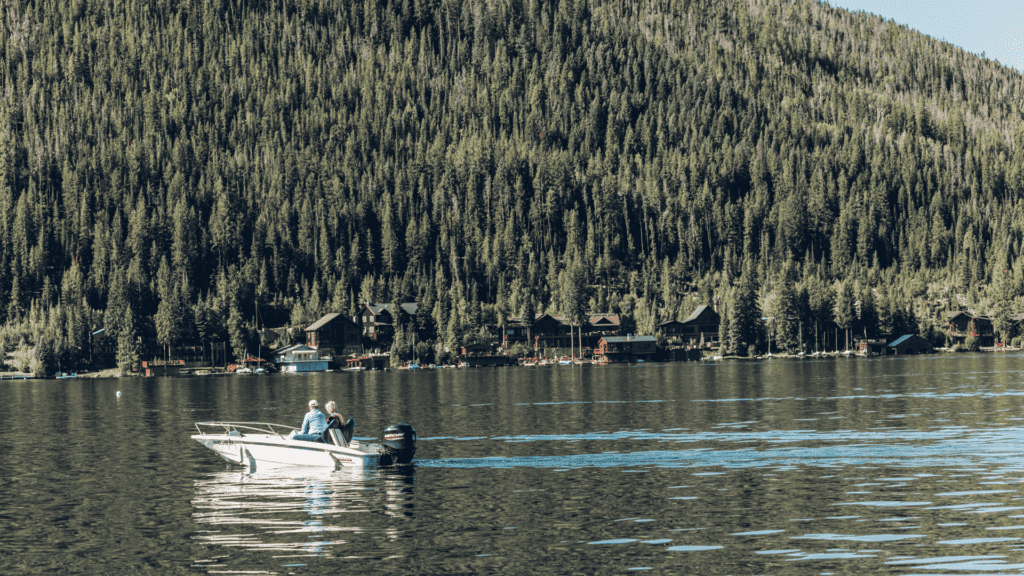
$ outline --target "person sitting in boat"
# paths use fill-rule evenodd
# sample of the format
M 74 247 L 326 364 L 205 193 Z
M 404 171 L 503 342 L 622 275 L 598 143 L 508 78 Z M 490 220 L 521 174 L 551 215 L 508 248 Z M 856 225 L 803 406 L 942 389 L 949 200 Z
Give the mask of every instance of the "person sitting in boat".
M 321 441 L 323 431 L 327 429 L 327 420 L 324 414 L 318 410 L 318 402 L 314 399 L 309 401 L 309 410 L 304 419 L 300 433 L 293 435 L 292 439 L 296 440 L 313 441 Z
M 336 406 L 335 401 L 329 401 L 325 407 L 328 414 L 328 421 L 327 426 L 328 432 L 331 428 L 338 430 L 338 434 L 333 436 L 333 441 L 325 432 L 323 440 L 327 443 L 334 443 L 343 446 L 348 446 L 352 439 L 354 428 L 354 421 L 350 418 L 348 422 L 345 422 L 343 416 L 335 410 Z
M 333 419 L 337 421 L 339 427 L 344 424 L 344 420 L 341 414 L 336 411 L 336 404 L 334 401 L 330 401 L 324 406 L 327 413 L 326 419 L 327 417 L 328 426 L 328 429 L 331 425 L 331 420 Z

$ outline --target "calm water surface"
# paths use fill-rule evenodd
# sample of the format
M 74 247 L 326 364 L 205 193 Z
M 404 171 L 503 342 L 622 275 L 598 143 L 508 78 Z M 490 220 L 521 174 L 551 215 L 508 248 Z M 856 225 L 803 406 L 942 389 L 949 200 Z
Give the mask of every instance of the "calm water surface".
M 944 355 L 934 357 L 648 365 L 640 367 L 554 367 L 212 378 L 0 382 L 0 573 L 321 573 L 327 570 L 366 574 L 620 573 L 633 571 L 698 574 L 1024 574 L 1024 500 L 1019 489 L 1024 474 L 1024 355 Z M 416 465 L 404 470 L 254 470 L 230 465 L 189 438 L 195 421 L 216 419 L 300 424 L 308 399 L 337 400 L 344 415 L 357 420 L 356 436 L 371 440 L 390 424 L 405 421 L 415 425 L 420 437 Z

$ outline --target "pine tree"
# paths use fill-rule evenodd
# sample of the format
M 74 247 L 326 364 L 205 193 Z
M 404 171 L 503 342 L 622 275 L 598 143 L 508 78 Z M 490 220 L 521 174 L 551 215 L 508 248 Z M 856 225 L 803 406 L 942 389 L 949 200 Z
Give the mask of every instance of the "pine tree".
M 32 364 L 32 371 L 36 377 L 47 378 L 53 377 L 57 370 L 58 365 L 56 348 L 52 336 L 45 334 L 37 342 L 34 353 L 34 358 Z
M 536 318 L 533 297 L 529 290 L 527 291 L 522 300 L 521 319 L 523 325 L 527 332 L 527 344 L 531 351 L 535 349 L 532 333 L 532 329 Z
M 853 288 L 850 282 L 843 282 L 838 287 L 836 292 L 834 318 L 837 325 L 846 334 L 845 349 L 849 351 L 849 331 L 856 320 L 855 299 Z
M 760 318 L 761 314 L 757 303 L 757 288 L 754 278 L 753 265 L 748 261 L 733 292 L 732 302 L 728 304 L 730 335 L 730 347 L 738 354 L 748 354 L 751 349 L 756 346 L 761 325 Z
M 795 278 L 792 261 L 790 259 L 785 265 L 776 287 L 776 303 L 773 324 L 778 349 L 793 352 L 799 351 L 801 347 L 799 340 L 801 324 L 801 319 L 798 299 L 794 284 Z
M 236 361 L 241 361 L 245 359 L 248 350 L 249 338 L 246 326 L 244 324 L 242 315 L 237 302 L 232 301 L 229 307 L 229 313 L 227 321 L 228 334 L 232 353 Z
M 729 313 L 723 313 L 720 320 L 718 337 L 719 347 L 719 355 L 735 355 L 736 351 L 734 345 L 730 336 L 731 332 Z
M 861 301 L 859 323 L 861 327 L 861 333 L 866 338 L 874 338 L 877 334 L 877 329 L 879 325 L 879 314 L 875 304 L 875 300 L 873 292 L 870 287 L 865 287 L 861 294 L 860 300 Z
M 585 287 L 585 280 L 580 260 L 576 258 L 562 274 L 562 310 L 571 331 L 582 326 L 586 318 L 585 304 L 586 300 Z
M 133 319 L 134 314 L 129 309 L 124 313 L 122 323 L 117 334 L 117 345 L 116 360 L 119 371 L 124 375 L 136 372 L 139 368 L 141 362 L 137 331 L 136 331 Z
M 24 311 L 20 286 L 20 275 L 14 273 L 13 277 L 9 300 L 6 311 L 6 316 L 9 321 L 13 321 L 20 320 Z

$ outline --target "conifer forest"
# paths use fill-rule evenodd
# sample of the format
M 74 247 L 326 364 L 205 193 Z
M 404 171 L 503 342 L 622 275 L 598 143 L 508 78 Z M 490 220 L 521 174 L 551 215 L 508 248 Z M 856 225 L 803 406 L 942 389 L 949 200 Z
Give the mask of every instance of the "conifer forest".
M 807 0 L 0 0 L 0 344 L 37 347 L 74 368 L 92 331 L 103 327 L 118 338 L 119 359 L 130 357 L 142 334 L 166 345 L 226 339 L 238 354 L 258 325 L 302 325 L 332 311 L 352 316 L 360 302 L 418 302 L 418 332 L 445 346 L 474 340 L 510 318 L 550 311 L 577 320 L 590 313 L 616 313 L 630 319 L 635 333 L 657 335 L 657 325 L 708 303 L 721 313 L 723 351 L 743 355 L 764 347 L 769 316 L 774 347 L 845 347 L 844 332 L 860 336 L 928 332 L 953 309 L 991 315 L 1002 341 L 1019 337 L 1010 315 L 1024 311 L 1024 78 L 1015 70 L 874 15 L 846 11 Z

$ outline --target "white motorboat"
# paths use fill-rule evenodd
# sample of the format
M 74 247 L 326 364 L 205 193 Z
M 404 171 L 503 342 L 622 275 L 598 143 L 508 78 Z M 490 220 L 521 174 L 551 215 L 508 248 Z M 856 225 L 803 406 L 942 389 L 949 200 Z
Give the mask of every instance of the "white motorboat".
M 216 421 L 194 423 L 199 433 L 190 437 L 210 449 L 232 464 L 260 467 L 305 466 L 337 468 L 351 467 L 388 466 L 395 464 L 407 464 L 412 461 L 416 448 L 416 431 L 411 425 L 402 423 L 391 426 L 382 432 L 379 444 L 361 442 L 352 438 L 354 420 L 350 418 L 344 426 L 333 423 L 323 434 L 321 443 L 290 438 L 299 430 L 293 427 L 269 423 Z

